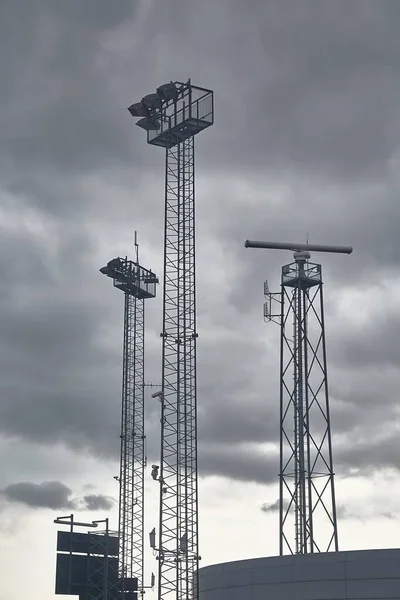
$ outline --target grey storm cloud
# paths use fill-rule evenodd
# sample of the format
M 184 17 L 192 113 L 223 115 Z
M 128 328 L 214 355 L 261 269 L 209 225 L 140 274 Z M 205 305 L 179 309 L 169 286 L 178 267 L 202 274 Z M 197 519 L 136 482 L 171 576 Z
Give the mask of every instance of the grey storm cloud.
M 356 323 L 346 322 L 342 330 L 334 330 L 330 344 L 332 359 L 342 367 L 355 369 L 376 368 L 388 370 L 398 367 L 398 356 L 396 350 L 396 342 L 400 336 L 400 313 L 397 306 L 390 307 L 380 310 L 379 306 L 382 300 L 382 295 L 375 303 L 373 299 L 374 290 L 365 290 L 365 297 L 372 301 L 372 309 L 375 313 L 374 318 L 364 322 Z M 378 295 L 376 289 L 374 293 Z
M 261 511 L 265 513 L 275 513 L 280 510 L 279 509 L 280 504 L 279 503 L 279 499 L 277 499 L 272 503 L 264 503 L 261 507 Z M 288 506 L 288 501 L 284 499 L 283 502 L 283 508 L 286 510 Z
M 55 481 L 38 484 L 23 482 L 11 484 L 4 488 L 1 493 L 8 501 L 21 503 L 31 507 L 40 508 L 60 509 L 67 508 L 72 508 L 72 503 L 70 499 L 72 492 L 69 488 L 60 482 Z
M 338 520 L 349 519 L 356 519 L 365 522 L 369 519 L 375 517 L 382 517 L 391 520 L 396 518 L 395 512 L 384 511 L 374 508 L 365 508 L 364 504 L 356 508 L 347 506 L 343 504 L 338 504 L 336 507 L 336 512 Z M 272 503 L 264 503 L 261 507 L 261 511 L 265 513 L 275 513 L 279 511 L 279 499 L 277 499 Z M 282 505 L 285 511 L 289 505 L 288 501 L 284 500 Z
M 398 179 L 400 103 L 398 25 L 400 9 L 397 1 L 345 0 L 330 3 L 244 0 L 147 2 L 141 1 L 72 0 L 68 2 L 5 0 L 0 25 L 0 56 L 7 62 L 0 94 L 0 303 L 1 435 L 49 446 L 60 443 L 77 452 L 84 448 L 101 459 L 118 459 L 121 384 L 122 299 L 97 271 L 110 257 L 130 251 L 133 230 L 137 228 L 156 270 L 162 263 L 163 151 L 148 147 L 125 107 L 166 80 L 192 78 L 193 82 L 215 89 L 215 126 L 196 139 L 199 344 L 199 464 L 202 475 L 217 474 L 240 480 L 267 482 L 277 481 L 278 457 L 262 445 L 276 443 L 278 435 L 278 330 L 262 322 L 262 283 L 268 277 L 271 289 L 279 286 L 280 265 L 291 261 L 291 255 L 244 250 L 245 238 L 301 240 L 309 234 L 310 242 L 354 245 L 351 257 L 323 257 L 335 451 L 339 472 L 399 467 L 390 436 L 378 436 L 369 448 L 364 441 L 396 418 L 400 372 L 397 364 L 398 314 L 382 302 L 380 315 L 363 328 L 341 324 L 333 300 L 349 289 L 398 279 L 399 227 Z M 160 296 L 148 309 L 146 379 L 160 381 Z M 159 421 L 158 407 L 149 401 L 146 406 L 149 456 L 156 459 Z M 376 363 L 391 371 L 386 376 L 373 367 Z M 85 505 L 102 501 L 93 494 Z M 68 502 L 68 490 L 57 493 Z
M 86 495 L 81 498 L 74 498 L 72 490 L 64 484 L 58 481 L 50 481 L 38 484 L 30 482 L 22 482 L 10 484 L 0 491 L 0 494 L 9 502 L 22 504 L 32 508 L 46 508 L 54 510 L 60 509 L 83 510 L 97 511 L 98 510 L 108 510 L 112 508 L 114 504 L 114 500 L 110 497 L 99 494 Z
M 276 482 L 279 465 L 277 454 L 266 453 L 258 445 L 232 443 L 231 445 L 218 443 L 206 444 L 200 442 L 199 455 L 200 475 L 204 476 L 211 475 L 218 475 L 243 481 L 265 483 L 269 484 Z
M 3 130 L 2 135 L 7 143 L 8 160 L 14 160 L 28 167 L 54 168 L 61 173 L 72 170 L 80 171 L 109 161 L 112 155 L 119 161 L 126 153 L 127 136 L 121 135 L 122 120 L 115 119 L 112 103 L 112 89 L 102 81 L 100 65 L 96 65 L 99 35 L 134 15 L 134 3 L 122 2 L 119 7 L 110 8 L 106 1 L 81 3 L 75 0 L 67 5 L 50 3 L 42 0 L 34 5 L 21 1 L 13 2 L 6 0 L 0 29 L 3 49 L 13 46 L 14 50 L 9 59 L 2 104 L 7 106 L 9 119 L 2 120 Z
M 105 510 L 109 510 L 114 507 L 115 501 L 113 498 L 99 494 L 92 494 L 83 496 L 82 500 L 82 504 L 84 505 L 86 509 L 92 511 Z
M 349 507 L 342 504 L 338 504 L 336 509 L 338 520 L 346 519 L 350 519 L 359 520 L 365 523 L 370 519 L 376 517 L 391 520 L 397 519 L 396 513 L 388 511 L 383 511 L 375 508 L 369 509 L 364 506 L 354 507 Z
M 382 174 L 386 162 L 397 148 L 396 132 L 398 83 L 394 74 L 399 55 L 396 26 L 399 16 L 399 6 L 391 0 L 377 6 L 374 0 L 317 4 L 311 0 L 296 4 L 287 0 L 252 1 L 244 5 L 243 1 L 222 1 L 210 19 L 210 3 L 183 3 L 177 0 L 175 14 L 165 8 L 164 51 L 158 66 L 168 70 L 170 57 L 174 55 L 176 71 L 180 72 L 188 63 L 181 50 L 190 44 L 193 54 L 193 71 L 217 89 L 218 122 L 215 128 L 222 132 L 213 150 L 222 153 L 221 161 L 233 160 L 244 167 L 282 168 L 285 163 L 294 171 L 308 170 L 351 179 L 361 176 L 369 178 L 378 172 Z M 224 73 L 224 85 L 219 84 L 222 69 Z M 377 83 L 371 87 L 371 78 Z

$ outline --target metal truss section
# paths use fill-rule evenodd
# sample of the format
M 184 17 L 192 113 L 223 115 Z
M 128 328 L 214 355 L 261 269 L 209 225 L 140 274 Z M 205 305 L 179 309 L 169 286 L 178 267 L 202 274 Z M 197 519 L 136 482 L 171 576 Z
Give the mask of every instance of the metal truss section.
M 163 371 L 162 434 L 160 490 L 159 569 L 159 599 L 187 600 L 197 593 L 196 581 L 198 566 L 197 469 L 196 360 L 195 271 L 195 211 L 194 188 L 194 137 L 189 138 L 167 149 L 166 167 L 165 251 L 164 268 L 163 347 Z
M 171 81 L 158 87 L 154 93 L 147 94 L 128 108 L 132 117 L 140 119 L 135 124 L 147 132 L 147 143 L 166 148 L 163 329 L 162 389 L 160 393 L 162 401 L 161 461 L 160 478 L 159 577 L 158 586 L 159 600 L 198 598 L 197 572 L 198 566 L 197 473 L 196 355 L 195 263 L 194 136 L 214 123 L 214 102 L 212 90 L 192 85 L 190 78 L 187 82 Z
M 121 444 L 119 522 L 120 539 L 119 560 L 119 568 L 122 598 L 124 598 L 125 582 L 136 577 L 140 588 L 143 584 L 144 571 L 143 560 L 144 489 L 145 451 L 144 418 L 144 300 L 125 292 L 124 313 L 123 383 L 122 398 L 123 405 L 121 423 Z
M 119 597 L 118 592 L 118 584 L 117 561 L 110 559 L 110 538 L 108 528 L 105 532 L 93 533 L 88 533 L 89 544 L 88 565 L 87 578 L 88 576 L 87 593 L 88 600 L 115 600 Z
M 338 543 L 329 405 L 321 265 L 307 262 L 299 258 L 296 262 L 283 267 L 281 293 L 280 436 L 280 554 L 290 553 L 297 554 L 338 550 Z
M 137 256 L 136 262 L 120 258 L 113 259 L 99 271 L 113 279 L 114 286 L 124 292 L 124 313 L 122 407 L 121 414 L 119 496 L 119 541 L 118 568 L 120 584 L 120 600 L 132 600 L 138 592 L 143 593 L 144 583 L 144 549 L 143 545 L 144 513 L 144 479 L 145 461 L 144 404 L 144 324 L 145 315 L 144 304 L 146 298 L 155 298 L 158 279 L 154 273 L 140 266 L 138 259 L 138 246 L 135 240 Z
M 277 292 L 270 292 L 268 282 L 269 281 L 265 280 L 264 285 L 264 297 L 265 299 L 263 309 L 264 322 L 272 322 L 280 324 L 281 310 L 281 293 Z

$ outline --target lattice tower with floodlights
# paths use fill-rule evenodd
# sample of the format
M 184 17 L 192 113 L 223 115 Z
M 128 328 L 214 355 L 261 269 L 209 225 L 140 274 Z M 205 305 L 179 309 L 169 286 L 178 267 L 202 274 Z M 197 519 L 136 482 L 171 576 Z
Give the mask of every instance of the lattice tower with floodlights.
M 160 600 L 185 600 L 198 596 L 197 574 L 199 561 L 198 532 L 197 450 L 196 345 L 198 335 L 196 325 L 195 214 L 195 186 L 194 137 L 201 131 L 212 125 L 214 120 L 213 91 L 193 85 L 190 80 L 186 82 L 169 82 L 128 108 L 133 117 L 142 117 L 136 124 L 147 132 L 147 143 L 166 149 L 165 174 L 165 204 L 162 347 L 162 402 L 160 488 L 160 513 L 158 543 L 158 594 Z
M 113 280 L 113 285 L 124 293 L 123 360 L 122 397 L 120 444 L 119 503 L 119 537 L 118 570 L 121 600 L 131 600 L 137 597 L 137 593 L 142 594 L 144 587 L 144 476 L 146 459 L 145 453 L 144 410 L 144 344 L 145 300 L 155 297 L 158 278 L 153 272 L 142 267 L 138 260 L 138 247 L 135 238 L 136 252 L 136 262 L 132 261 L 127 258 L 115 258 L 99 271 Z
M 264 286 L 265 299 L 264 316 L 267 321 L 276 321 L 280 326 L 280 463 L 279 486 L 279 544 L 280 554 L 301 554 L 334 551 L 338 551 L 338 536 L 328 386 L 322 275 L 321 265 L 309 262 L 311 251 L 351 254 L 353 248 L 346 246 L 338 246 L 261 242 L 246 240 L 245 247 L 253 248 L 294 250 L 294 262 L 282 267 L 281 293 L 270 293 L 267 281 Z

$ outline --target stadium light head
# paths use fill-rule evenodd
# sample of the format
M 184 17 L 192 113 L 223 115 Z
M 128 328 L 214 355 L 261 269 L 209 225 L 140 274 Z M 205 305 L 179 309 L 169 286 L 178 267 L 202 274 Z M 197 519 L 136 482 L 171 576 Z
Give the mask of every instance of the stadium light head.
M 164 84 L 157 88 L 157 93 L 161 100 L 166 101 L 172 100 L 177 98 L 178 92 L 176 87 L 174 83 L 172 82 Z
M 161 100 L 158 94 L 156 93 L 152 93 L 143 97 L 142 101 L 143 105 L 149 109 L 161 109 Z
M 138 126 L 147 131 L 153 130 L 157 130 L 159 126 L 157 122 L 147 117 L 141 119 L 135 123 Z
M 128 107 L 128 110 L 133 117 L 145 117 L 147 116 L 147 112 L 145 107 L 142 102 L 137 102 Z

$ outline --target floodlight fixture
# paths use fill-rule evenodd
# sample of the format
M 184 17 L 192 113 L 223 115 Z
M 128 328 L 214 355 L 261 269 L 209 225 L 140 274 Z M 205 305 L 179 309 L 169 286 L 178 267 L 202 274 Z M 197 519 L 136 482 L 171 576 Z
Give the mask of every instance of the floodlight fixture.
M 178 96 L 178 91 L 174 83 L 170 82 L 162 85 L 157 88 L 157 93 L 158 95 L 163 101 L 176 100 Z
M 158 476 L 159 466 L 155 465 L 152 465 L 152 468 L 151 475 L 154 480 L 157 480 L 158 478 Z
M 161 100 L 160 96 L 156 93 L 150 93 L 143 97 L 142 102 L 145 107 L 149 109 L 156 110 L 162 109 L 161 108 Z
M 214 103 L 212 90 L 194 86 L 189 78 L 186 82 L 172 81 L 156 86 L 153 94 L 142 97 L 142 103 L 147 111 L 147 115 L 136 124 L 147 132 L 147 143 L 166 149 L 165 174 L 165 202 L 164 261 L 168 266 L 164 279 L 162 338 L 162 373 L 161 392 L 151 395 L 160 400 L 161 418 L 161 457 L 158 480 L 160 484 L 160 512 L 158 546 L 158 598 L 165 600 L 198 600 L 198 506 L 197 491 L 198 485 L 197 458 L 197 387 L 195 358 L 197 335 L 195 297 L 196 286 L 195 267 L 195 180 L 194 137 L 214 123 Z M 182 392 L 185 387 L 185 415 L 181 412 Z M 176 310 L 176 297 L 182 310 Z
M 135 124 L 143 129 L 147 131 L 156 130 L 160 127 L 159 126 L 157 122 L 147 117 L 145 117 L 136 122 Z
M 142 101 L 135 103 L 128 107 L 128 110 L 133 117 L 144 117 L 148 115 L 148 112 L 142 102 Z
M 113 478 L 119 485 L 118 528 L 118 556 L 116 562 L 121 595 L 126 599 L 131 596 L 132 586 L 139 590 L 143 588 L 144 574 L 144 517 L 145 479 L 147 463 L 146 450 L 144 392 L 144 374 L 145 356 L 144 352 L 145 328 L 145 299 L 155 297 L 157 278 L 155 274 L 140 265 L 137 237 L 135 232 L 134 244 L 136 257 L 134 261 L 119 257 L 111 260 L 101 269 L 101 273 L 113 279 L 113 286 L 124 292 L 122 389 L 120 444 L 120 473 Z M 141 103 L 136 103 L 129 111 L 133 116 L 150 114 Z

